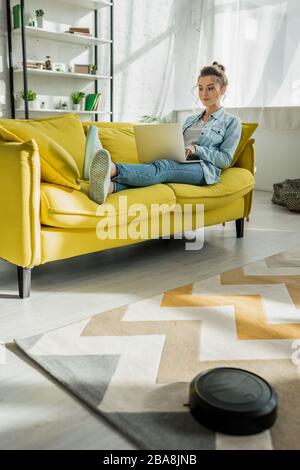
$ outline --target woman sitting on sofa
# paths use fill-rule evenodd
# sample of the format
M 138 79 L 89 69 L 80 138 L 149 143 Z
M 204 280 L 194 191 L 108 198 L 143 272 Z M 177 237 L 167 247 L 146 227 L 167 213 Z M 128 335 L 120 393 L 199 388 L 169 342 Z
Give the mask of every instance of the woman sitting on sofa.
M 90 198 L 99 204 L 104 202 L 108 194 L 130 188 L 154 185 L 160 183 L 180 183 L 196 185 L 209 185 L 220 181 L 221 170 L 229 167 L 240 140 L 242 129 L 240 118 L 226 112 L 221 104 L 221 99 L 225 93 L 228 85 L 228 80 L 225 74 L 225 69 L 223 65 L 213 62 L 212 66 L 207 66 L 202 69 L 198 78 L 198 85 L 199 97 L 206 109 L 200 113 L 187 118 L 183 126 L 183 132 L 186 156 L 187 159 L 199 159 L 197 163 L 182 163 L 166 159 L 162 159 L 145 164 L 129 164 L 112 162 L 108 151 L 104 149 L 96 152 L 90 167 Z

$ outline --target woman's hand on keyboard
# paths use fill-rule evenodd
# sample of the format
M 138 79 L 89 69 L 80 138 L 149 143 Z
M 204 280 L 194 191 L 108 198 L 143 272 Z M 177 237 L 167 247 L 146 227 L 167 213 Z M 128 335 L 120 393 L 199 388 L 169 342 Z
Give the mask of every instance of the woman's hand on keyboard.
M 196 150 L 194 145 L 192 144 L 190 145 L 188 145 L 185 149 L 185 153 L 187 158 L 194 155 Z

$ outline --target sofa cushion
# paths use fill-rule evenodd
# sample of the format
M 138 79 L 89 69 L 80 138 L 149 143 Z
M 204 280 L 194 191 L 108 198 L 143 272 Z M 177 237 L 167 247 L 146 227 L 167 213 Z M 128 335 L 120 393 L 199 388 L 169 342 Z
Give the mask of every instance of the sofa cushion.
M 22 120 L 6 119 L 0 120 L 0 139 L 7 141 L 20 142 L 34 139 L 38 146 L 41 162 L 41 177 L 42 181 L 48 182 L 78 189 L 80 187 L 78 181 L 80 174 L 75 158 L 79 161 L 80 155 L 82 165 L 85 145 L 85 137 L 81 121 L 74 113 L 58 117 L 32 120 Z
M 99 136 L 103 147 L 109 151 L 113 161 L 124 163 L 139 163 L 134 133 L 133 124 L 124 122 L 117 123 L 103 122 L 82 122 L 86 133 L 89 125 L 96 125 L 99 129 Z
M 228 168 L 222 172 L 221 178 L 219 182 L 213 185 L 197 186 L 185 184 L 180 184 L 170 183 L 166 184 L 175 192 L 177 202 L 182 205 L 185 204 L 205 204 L 205 211 L 214 209 L 220 206 L 225 205 L 243 196 L 253 189 L 254 185 L 254 178 L 252 174 L 249 170 L 241 168 Z
M 134 219 L 139 215 L 141 220 L 147 219 L 150 212 L 152 203 L 161 204 L 165 204 L 164 211 L 168 213 L 176 201 L 174 193 L 168 186 L 160 184 L 147 187 L 130 189 L 115 193 L 109 195 L 104 204 L 99 205 L 88 198 L 89 188 L 89 182 L 84 181 L 80 191 L 51 184 L 41 183 L 41 221 L 42 225 L 65 228 L 82 229 L 89 229 L 96 228 L 99 221 L 105 217 L 113 216 L 112 212 L 108 210 L 112 208 L 118 216 L 115 221 L 115 225 L 121 225 Z M 118 218 L 124 216 L 128 213 L 127 208 L 134 204 L 143 204 L 147 210 L 147 214 L 133 213 L 126 220 L 122 220 Z M 122 196 L 127 196 L 127 207 L 123 200 L 119 198 Z
M 242 132 L 239 144 L 237 148 L 233 157 L 233 159 L 229 167 L 233 167 L 237 161 L 239 157 L 243 151 L 247 143 L 257 128 L 259 123 L 242 122 Z

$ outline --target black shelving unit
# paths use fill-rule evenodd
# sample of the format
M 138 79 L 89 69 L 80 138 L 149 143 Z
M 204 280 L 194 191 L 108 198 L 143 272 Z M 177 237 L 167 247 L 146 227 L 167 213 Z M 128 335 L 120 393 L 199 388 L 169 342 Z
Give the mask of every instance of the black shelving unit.
M 13 58 L 12 24 L 11 23 L 12 13 L 11 4 L 11 0 L 6 0 L 7 26 L 9 70 L 10 105 L 11 111 L 11 118 L 15 119 L 16 115 L 14 92 L 14 81 Z M 29 119 L 29 110 L 27 94 L 28 90 L 27 56 L 26 37 L 25 15 L 24 0 L 20 0 L 21 20 L 21 32 L 23 71 L 23 86 L 25 98 L 24 101 L 25 106 L 24 110 L 25 114 L 25 119 Z M 114 7 L 113 0 L 110 1 L 108 6 L 110 10 L 110 92 L 110 122 L 114 120 L 113 100 L 114 94 L 114 65 L 113 61 L 114 43 L 114 37 L 113 33 L 114 27 Z M 94 9 L 94 37 L 99 39 L 98 32 L 98 19 L 99 9 Z M 98 45 L 94 45 L 94 64 L 98 65 Z M 99 87 L 98 83 L 99 79 L 95 78 L 95 93 L 98 93 Z M 95 121 L 98 121 L 98 114 L 94 114 Z

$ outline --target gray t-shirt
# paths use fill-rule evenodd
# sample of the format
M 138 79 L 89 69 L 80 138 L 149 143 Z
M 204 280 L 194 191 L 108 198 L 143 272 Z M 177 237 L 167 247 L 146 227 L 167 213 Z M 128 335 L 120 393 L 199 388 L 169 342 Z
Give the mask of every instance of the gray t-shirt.
M 186 148 L 188 145 L 196 143 L 199 139 L 199 136 L 203 127 L 208 122 L 203 121 L 203 119 L 197 121 L 194 125 L 190 126 L 184 133 L 184 143 Z

